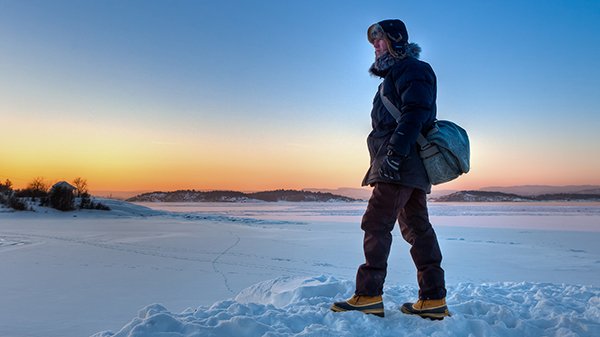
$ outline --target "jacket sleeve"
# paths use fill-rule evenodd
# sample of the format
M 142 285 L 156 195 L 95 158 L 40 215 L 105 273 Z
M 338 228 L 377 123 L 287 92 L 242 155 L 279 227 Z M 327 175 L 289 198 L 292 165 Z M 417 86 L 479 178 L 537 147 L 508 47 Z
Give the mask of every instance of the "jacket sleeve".
M 401 78 L 396 81 L 396 88 L 400 103 L 401 118 L 397 121 L 398 125 L 390 139 L 390 145 L 395 152 L 402 156 L 408 156 L 411 148 L 416 142 L 418 135 L 421 131 L 424 125 L 430 118 L 431 113 L 435 98 L 435 80 L 429 77 L 426 69 L 414 69 L 418 70 L 422 73 L 410 74 L 406 74 L 404 79 Z

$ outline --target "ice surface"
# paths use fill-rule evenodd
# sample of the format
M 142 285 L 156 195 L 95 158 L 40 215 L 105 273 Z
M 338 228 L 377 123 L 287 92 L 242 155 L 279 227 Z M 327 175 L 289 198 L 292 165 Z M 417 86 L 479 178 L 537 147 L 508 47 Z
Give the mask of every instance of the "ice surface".
M 45 209 L 34 212 L 0 212 L 0 291 L 0 337 L 34 336 L 55 337 L 95 336 L 249 336 L 259 335 L 272 336 L 401 336 L 411 331 L 416 335 L 453 336 L 598 336 L 600 271 L 600 217 L 594 204 L 567 204 L 559 211 L 539 209 L 539 205 L 452 205 L 432 206 L 432 220 L 442 247 L 452 318 L 441 322 L 431 322 L 401 315 L 395 308 L 416 297 L 415 272 L 408 251 L 409 247 L 395 230 L 385 296 L 386 315 L 384 319 L 352 313 L 335 314 L 328 311 L 330 303 L 350 296 L 357 266 L 362 262 L 362 233 L 358 224 L 366 203 L 291 203 L 151 205 L 155 209 L 109 200 L 101 200 L 112 208 L 111 212 L 95 211 L 61 212 Z M 145 308 L 136 318 L 132 319 L 140 308 Z
M 473 202 L 475 203 L 429 203 L 429 215 L 435 219 L 439 217 L 457 217 L 459 226 L 507 228 L 547 229 L 574 231 L 600 231 L 600 202 L 513 202 L 491 203 Z M 359 222 L 366 208 L 366 202 L 337 203 L 305 203 L 289 202 L 269 203 L 265 202 L 247 203 L 157 203 L 145 202 L 140 204 L 154 209 L 196 216 L 205 216 L 226 215 L 231 219 L 238 218 L 257 221 L 256 219 L 289 222 L 337 222 L 354 223 Z M 509 217 L 535 217 L 535 221 L 516 221 Z M 445 220 L 438 225 L 450 225 Z

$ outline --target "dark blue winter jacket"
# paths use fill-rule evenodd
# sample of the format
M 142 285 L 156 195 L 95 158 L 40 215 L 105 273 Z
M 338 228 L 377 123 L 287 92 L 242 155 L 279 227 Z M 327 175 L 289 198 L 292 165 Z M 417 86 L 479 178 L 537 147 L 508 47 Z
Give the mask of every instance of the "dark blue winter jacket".
M 371 115 L 373 129 L 367 139 L 367 143 L 371 160 L 371 164 L 362 182 L 362 186 L 371 185 L 378 182 L 395 183 L 420 189 L 430 193 L 431 187 L 424 166 L 418 154 L 417 136 L 419 132 L 425 133 L 432 125 L 436 117 L 436 76 L 430 65 L 413 57 L 406 57 L 405 59 L 399 60 L 386 73 L 383 82 L 385 95 L 401 112 L 401 117 L 397 122 L 386 108 L 377 92 L 373 101 L 373 107 Z M 388 150 L 388 145 L 398 154 L 407 157 L 400 163 L 400 180 L 390 180 L 379 176 L 379 170 L 386 157 Z

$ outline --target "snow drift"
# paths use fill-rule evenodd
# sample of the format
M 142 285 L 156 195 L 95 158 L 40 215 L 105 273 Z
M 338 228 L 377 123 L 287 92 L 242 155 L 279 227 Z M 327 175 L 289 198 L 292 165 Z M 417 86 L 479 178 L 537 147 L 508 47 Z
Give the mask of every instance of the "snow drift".
M 209 307 L 200 307 L 195 310 L 189 309 L 181 313 L 172 313 L 160 304 L 149 305 L 141 310 L 136 318 L 116 333 L 106 331 L 97 333 L 92 337 L 136 337 L 263 336 L 267 337 L 308 336 L 464 336 L 600 336 L 600 288 L 595 287 L 534 283 L 499 283 L 479 284 L 463 283 L 449 287 L 448 303 L 453 316 L 441 321 L 430 321 L 400 313 L 397 308 L 406 301 L 414 299 L 416 288 L 407 286 L 394 286 L 386 288 L 384 299 L 386 318 L 381 318 L 356 312 L 334 313 L 328 309 L 333 301 L 352 296 L 353 282 L 325 276 L 310 278 L 284 277 L 259 283 L 243 290 L 233 299 L 218 302 Z

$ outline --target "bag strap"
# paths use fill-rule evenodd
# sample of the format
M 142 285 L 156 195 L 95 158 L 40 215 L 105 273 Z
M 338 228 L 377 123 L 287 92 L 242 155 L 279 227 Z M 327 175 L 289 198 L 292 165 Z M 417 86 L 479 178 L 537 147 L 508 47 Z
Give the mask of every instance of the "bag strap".
M 400 110 L 383 94 L 384 86 L 384 82 L 382 82 L 379 87 L 379 95 L 384 105 L 387 110 L 394 118 L 397 122 L 400 120 L 401 114 Z M 420 131 L 417 138 L 417 142 L 422 149 L 428 146 L 430 144 Z

